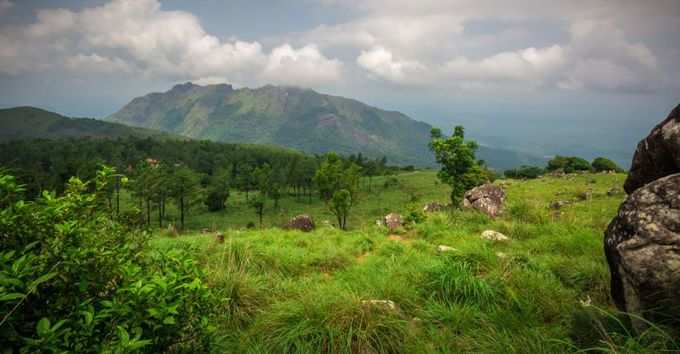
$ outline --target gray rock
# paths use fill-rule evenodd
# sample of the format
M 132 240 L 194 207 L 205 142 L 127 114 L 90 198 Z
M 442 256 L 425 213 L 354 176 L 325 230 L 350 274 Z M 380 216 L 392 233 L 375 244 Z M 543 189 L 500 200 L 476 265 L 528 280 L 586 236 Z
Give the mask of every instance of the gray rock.
M 670 323 L 680 329 L 680 174 L 675 174 L 657 180 L 638 189 L 627 198 L 606 231 L 604 240 L 605 252 L 611 274 L 611 295 L 620 310 L 641 316 L 654 322 L 664 322 L 671 319 Z M 636 329 L 641 331 L 645 327 L 643 321 L 631 318 Z
M 450 252 L 454 252 L 458 251 L 457 249 L 449 246 L 443 245 L 438 245 L 437 248 L 437 252 L 442 253 Z
M 401 215 L 396 213 L 390 213 L 384 217 L 384 224 L 390 231 L 394 231 L 395 230 L 403 225 L 403 221 Z
M 440 203 L 436 202 L 432 202 L 427 204 L 423 207 L 423 212 L 429 213 L 430 212 L 436 212 L 444 210 L 446 207 L 446 206 Z
M 634 192 L 637 189 L 657 179 L 671 174 L 680 173 L 680 104 L 671 111 L 668 117 L 654 128 L 647 137 L 638 144 L 632 163 L 630 171 L 624 186 L 625 191 L 629 194 Z
M 286 225 L 286 228 L 289 229 L 299 230 L 305 232 L 309 232 L 315 230 L 315 224 L 312 217 L 308 215 L 304 214 L 293 217 Z
M 486 240 L 502 242 L 511 240 L 508 237 L 503 234 L 502 233 L 491 230 L 486 230 L 481 234 L 481 238 Z
M 486 184 L 476 187 L 465 193 L 464 197 L 463 206 L 467 208 L 473 208 L 493 218 L 495 218 L 503 212 L 506 196 L 504 190 L 499 186 L 492 184 Z

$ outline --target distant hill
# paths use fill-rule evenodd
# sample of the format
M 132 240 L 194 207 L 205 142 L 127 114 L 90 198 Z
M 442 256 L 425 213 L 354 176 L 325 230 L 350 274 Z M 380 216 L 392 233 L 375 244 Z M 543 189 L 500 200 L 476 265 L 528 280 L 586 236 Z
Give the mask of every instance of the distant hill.
M 7 141 L 40 138 L 50 139 L 86 137 L 99 138 L 114 138 L 127 136 L 146 137 L 170 137 L 171 135 L 167 133 L 140 128 L 88 118 L 69 118 L 56 113 L 33 107 L 17 107 L 6 109 L 0 109 L 0 142 Z
M 428 147 L 432 125 L 414 120 L 399 112 L 382 110 L 352 99 L 322 94 L 309 89 L 290 87 L 266 86 L 254 89 L 247 88 L 237 89 L 225 84 L 201 86 L 190 83 L 175 86 L 165 93 L 153 93 L 134 99 L 119 111 L 107 118 L 109 121 L 170 132 L 190 137 L 235 143 L 273 144 L 294 148 L 309 153 L 322 153 L 333 151 L 343 154 L 360 153 L 370 157 L 387 157 L 390 163 L 403 165 L 434 166 L 433 156 Z M 545 163 L 538 159 L 519 153 L 491 148 L 483 146 L 479 155 L 495 168 L 503 169 L 534 162 Z

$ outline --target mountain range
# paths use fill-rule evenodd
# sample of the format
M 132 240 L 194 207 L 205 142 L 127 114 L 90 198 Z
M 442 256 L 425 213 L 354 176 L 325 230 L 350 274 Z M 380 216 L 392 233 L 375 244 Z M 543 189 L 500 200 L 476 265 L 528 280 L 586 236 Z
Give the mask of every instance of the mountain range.
M 383 110 L 352 99 L 318 93 L 313 90 L 294 87 L 266 86 L 254 89 L 246 88 L 235 89 L 227 84 L 201 86 L 191 83 L 179 84 L 164 93 L 153 93 L 134 99 L 117 112 L 105 119 L 108 121 L 163 131 L 193 138 L 236 143 L 275 144 L 317 154 L 333 151 L 343 154 L 361 153 L 369 157 L 387 157 L 391 164 L 433 166 L 435 162 L 428 148 L 431 125 L 413 119 L 399 112 Z M 544 165 L 545 159 L 520 152 L 481 145 L 478 156 L 494 168 L 505 169 L 523 164 Z
M 94 138 L 113 138 L 129 136 L 167 138 L 173 135 L 166 133 L 148 129 L 127 126 L 122 124 L 112 123 L 90 118 L 69 118 L 53 112 L 33 107 L 16 107 L 7 109 L 0 109 L 0 142 L 15 140 L 20 140 L 42 138 L 46 139 L 77 138 L 89 137 Z

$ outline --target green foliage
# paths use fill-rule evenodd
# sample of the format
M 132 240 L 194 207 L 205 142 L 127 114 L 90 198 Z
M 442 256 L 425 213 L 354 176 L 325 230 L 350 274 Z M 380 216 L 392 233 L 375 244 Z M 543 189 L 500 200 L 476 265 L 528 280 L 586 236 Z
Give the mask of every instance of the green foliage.
M 171 350 L 188 351 L 203 351 L 210 347 L 214 338 L 211 311 L 218 301 L 204 283 L 205 275 L 188 253 L 177 250 L 163 252 L 147 249 L 148 234 L 132 230 L 112 221 L 109 214 L 101 211 L 106 202 L 106 189 L 113 170 L 107 168 L 100 171 L 92 183 L 72 178 L 63 196 L 58 197 L 46 192 L 36 202 L 27 202 L 18 197 L 0 212 L 0 232 L 3 247 L 0 257 L 0 348 L 17 352 L 159 352 Z M 0 195 L 19 195 L 21 188 L 5 175 L 1 175 Z
M 519 179 L 535 179 L 543 175 L 545 171 L 541 168 L 536 166 L 520 166 L 519 168 L 506 170 L 504 174 L 506 178 Z
M 440 129 L 433 129 L 431 133 L 432 137 L 430 144 L 430 148 L 434 154 L 436 161 L 442 166 L 437 177 L 443 182 L 452 186 L 451 197 L 452 205 L 457 206 L 461 204 L 464 193 L 468 190 L 480 184 L 484 179 L 481 167 L 475 157 L 475 152 L 478 146 L 475 141 L 466 141 L 464 135 L 464 130 L 462 126 L 455 126 L 454 133 L 451 137 L 443 137 Z
M 560 170 L 566 173 L 571 173 L 579 171 L 591 171 L 591 164 L 587 161 L 581 158 L 577 157 L 567 157 L 558 155 L 549 161 L 546 170 L 549 171 L 553 171 Z
M 348 216 L 351 208 L 357 203 L 360 174 L 359 166 L 350 161 L 343 161 L 337 154 L 329 153 L 321 164 L 314 177 L 314 181 L 319 191 L 320 195 L 338 221 L 338 225 L 342 230 L 346 229 Z
M 596 157 L 591 164 L 593 171 L 598 172 L 623 172 L 623 169 L 610 159 L 602 157 Z
M 352 194 L 346 189 L 342 189 L 334 192 L 333 196 L 330 201 L 330 208 L 332 212 L 336 217 L 339 227 L 344 230 L 346 229 L 347 217 L 350 211 L 353 204 Z

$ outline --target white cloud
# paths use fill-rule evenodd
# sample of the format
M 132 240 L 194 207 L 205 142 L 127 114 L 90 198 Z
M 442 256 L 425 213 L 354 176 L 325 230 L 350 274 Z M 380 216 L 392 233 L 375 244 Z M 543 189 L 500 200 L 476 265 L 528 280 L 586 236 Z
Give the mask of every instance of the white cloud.
M 362 51 L 360 55 L 357 59 L 357 63 L 359 66 L 378 78 L 397 83 L 414 84 L 418 83 L 418 79 L 423 79 L 417 74 L 424 73 L 426 69 L 424 65 L 415 61 L 399 60 L 395 59 L 390 51 L 382 47 L 377 47 L 367 51 Z
M 273 49 L 269 56 L 266 66 L 263 73 L 263 77 L 266 81 L 276 83 L 292 83 L 303 86 L 339 81 L 341 77 L 342 63 L 335 59 L 329 59 L 322 54 L 315 45 L 310 45 L 305 46 L 296 50 L 287 43 Z
M 10 74 L 64 67 L 75 72 L 86 73 L 134 74 L 152 78 L 160 77 L 176 80 L 227 77 L 239 83 L 256 83 L 254 78 L 263 77 L 271 78 L 281 83 L 296 84 L 311 84 L 337 78 L 340 62 L 323 56 L 315 46 L 306 46 L 298 50 L 283 46 L 276 49 L 269 54 L 264 52 L 260 43 L 235 40 L 222 40 L 205 32 L 198 19 L 192 14 L 181 11 L 164 11 L 157 0 L 114 0 L 102 6 L 89 8 L 78 11 L 63 9 L 39 10 L 34 24 L 0 32 L 0 72 Z M 303 80 L 299 81 L 299 75 L 304 75 Z
M 680 3 L 672 0 L 658 0 L 652 4 L 631 0 L 595 0 L 587 4 L 571 1 L 555 1 L 548 4 L 541 0 L 521 0 L 510 2 L 498 0 L 426 0 L 415 2 L 407 0 L 381 0 L 333 1 L 323 0 L 328 5 L 350 7 L 356 11 L 355 17 L 334 26 L 320 26 L 303 34 L 302 38 L 316 40 L 326 48 L 343 48 L 347 51 L 354 51 L 357 64 L 371 78 L 378 77 L 390 82 L 404 85 L 423 84 L 439 87 L 454 84 L 459 87 L 483 87 L 489 84 L 522 87 L 546 87 L 619 91 L 649 91 L 669 83 L 659 73 L 670 68 L 662 68 L 657 53 L 635 35 L 653 38 L 659 34 L 667 34 L 680 23 Z M 541 33 L 541 28 L 549 28 L 551 35 Z

